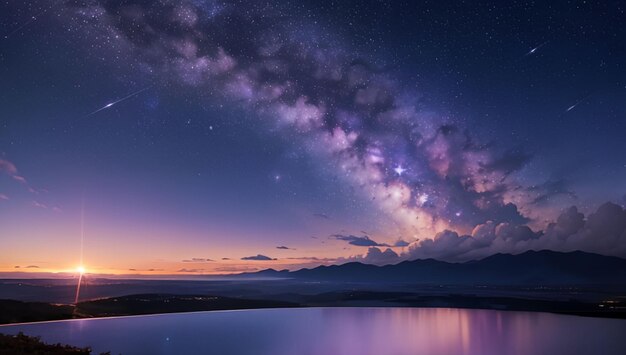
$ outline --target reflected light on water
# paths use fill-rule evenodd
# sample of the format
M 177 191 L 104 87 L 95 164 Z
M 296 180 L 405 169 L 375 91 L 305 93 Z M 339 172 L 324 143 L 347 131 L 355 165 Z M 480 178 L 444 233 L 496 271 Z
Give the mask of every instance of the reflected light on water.
M 456 309 L 382 308 L 308 308 L 189 313 L 55 322 L 16 326 L 0 327 L 0 332 L 12 334 L 22 331 L 27 334 L 42 336 L 43 341 L 66 343 L 79 346 L 91 346 L 95 353 L 107 351 L 128 354 L 194 354 L 198 353 L 276 355 L 302 354 L 307 355 L 458 354 L 626 354 L 626 344 L 623 340 L 626 330 L 626 320 L 591 318 L 540 313 Z

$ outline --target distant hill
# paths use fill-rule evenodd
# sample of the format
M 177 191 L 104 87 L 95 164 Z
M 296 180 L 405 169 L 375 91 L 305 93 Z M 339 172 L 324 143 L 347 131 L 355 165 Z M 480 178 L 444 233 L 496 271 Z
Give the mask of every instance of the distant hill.
M 564 284 L 609 284 L 626 285 L 626 259 L 577 251 L 567 253 L 544 250 L 542 251 L 528 251 L 518 255 L 504 254 L 497 254 L 480 260 L 461 263 L 451 263 L 430 259 L 406 261 L 394 265 L 378 266 L 354 262 L 341 265 L 321 266 L 310 269 L 303 269 L 291 272 L 286 270 L 280 271 L 269 269 L 254 273 L 241 274 L 240 277 L 265 277 L 340 282 L 400 282 L 424 284 L 474 284 L 515 285 Z

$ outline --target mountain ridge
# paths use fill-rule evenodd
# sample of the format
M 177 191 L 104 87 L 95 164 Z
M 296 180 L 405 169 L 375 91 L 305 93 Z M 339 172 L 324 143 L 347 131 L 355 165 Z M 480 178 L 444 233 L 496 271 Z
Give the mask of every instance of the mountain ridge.
M 267 269 L 252 273 L 239 274 L 240 277 L 269 277 L 341 282 L 400 282 L 424 284 L 620 284 L 626 284 L 626 259 L 580 251 L 562 252 L 548 250 L 532 251 L 516 254 L 499 253 L 481 259 L 458 263 L 442 261 L 430 258 L 426 259 L 406 260 L 399 263 L 379 266 L 357 262 L 351 262 L 339 265 L 323 265 L 313 268 L 304 268 L 295 271 Z

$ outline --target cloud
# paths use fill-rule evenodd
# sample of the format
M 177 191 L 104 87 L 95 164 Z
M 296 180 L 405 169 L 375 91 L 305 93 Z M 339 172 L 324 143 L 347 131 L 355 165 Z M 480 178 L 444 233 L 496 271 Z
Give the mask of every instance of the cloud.
M 427 239 L 411 244 L 409 251 L 404 257 L 409 259 L 422 258 L 434 258 L 451 261 L 463 261 L 481 258 L 497 253 L 510 253 L 515 254 L 530 250 L 541 250 L 546 249 L 565 252 L 578 250 L 622 257 L 626 257 L 626 210 L 616 204 L 608 202 L 602 205 L 593 213 L 586 218 L 576 207 L 571 207 L 564 210 L 554 222 L 549 223 L 543 231 L 536 232 L 525 225 L 516 225 L 508 223 L 495 223 L 490 221 L 476 226 L 470 235 L 460 235 L 452 231 L 446 231 L 439 233 L 432 239 Z
M 337 240 L 345 241 L 349 243 L 348 244 L 356 246 L 366 247 L 379 246 L 390 246 L 388 245 L 379 243 L 371 239 L 367 236 L 362 236 L 362 237 L 351 235 L 347 235 L 335 234 L 330 237 Z
M 366 254 L 352 256 L 338 261 L 357 261 L 379 265 L 409 260 L 433 258 L 453 262 L 461 262 L 480 259 L 498 253 L 516 254 L 531 250 L 551 250 L 565 252 L 578 250 L 626 258 L 626 208 L 608 201 L 586 217 L 575 207 L 570 207 L 562 211 L 556 220 L 548 224 L 544 230 L 536 231 L 525 225 L 518 225 L 505 222 L 497 223 L 490 221 L 477 225 L 467 236 L 448 229 L 438 233 L 433 237 L 419 240 L 410 244 L 407 251 L 398 255 L 390 249 L 383 252 L 378 248 L 371 246 Z
M 177 271 L 177 272 L 182 273 L 201 273 L 205 271 L 205 269 L 199 268 L 190 268 L 192 269 L 186 268 L 182 268 L 178 270 Z
M 32 206 L 36 207 L 37 208 L 47 209 L 49 207 L 46 204 L 38 202 L 39 201 L 32 201 Z
M 505 177 L 512 173 L 523 168 L 527 164 L 531 161 L 532 155 L 526 152 L 521 148 L 517 148 L 511 149 L 505 152 L 501 155 L 482 165 L 485 170 L 492 171 L 497 171 L 501 172 Z
M 18 182 L 23 184 L 27 184 L 27 183 L 26 179 L 22 176 L 18 175 L 15 175 L 11 177 Z M 31 192 L 35 192 L 35 190 L 34 189 L 30 189 Z
M 242 257 L 241 260 L 251 260 L 260 261 L 264 261 L 277 260 L 264 255 L 259 254 L 255 256 Z
M 2 173 L 6 174 L 18 182 L 25 185 L 28 185 L 27 181 L 24 177 L 20 175 L 17 168 L 15 164 L 9 161 L 4 159 L 0 159 L 0 173 Z M 35 192 L 35 190 L 29 187 L 29 191 Z
M 540 185 L 536 185 L 529 188 L 529 191 L 533 191 L 538 193 L 531 202 L 534 204 L 543 204 L 547 203 L 556 196 L 562 195 L 567 196 L 573 199 L 577 198 L 576 194 L 570 189 L 565 179 L 557 179 L 555 180 L 549 180 L 544 183 Z
M 24 268 L 31 269 L 36 269 L 40 268 L 39 266 L 35 265 L 29 265 Z
M 11 176 L 14 176 L 18 174 L 18 171 L 15 165 L 11 162 L 7 160 L 1 159 L 0 160 L 0 172 L 5 173 Z
M 381 265 L 391 264 L 399 262 L 399 255 L 395 252 L 392 249 L 388 248 L 384 251 L 376 247 L 370 247 L 365 255 L 362 256 L 358 255 L 343 260 L 348 261 L 356 261 L 368 264 Z
M 193 258 L 189 259 L 186 259 L 182 260 L 182 262 L 187 263 L 200 263 L 209 262 L 213 262 L 214 260 L 207 258 Z
M 0 159 L 0 174 L 6 174 L 15 181 L 19 183 L 25 187 L 27 191 L 33 194 L 38 194 L 41 192 L 48 192 L 44 189 L 39 190 L 32 187 L 24 176 L 20 175 L 18 170 L 15 164 L 8 160 L 4 159 Z M 8 196 L 0 194 L 0 196 L 4 196 L 5 198 L 0 197 L 0 199 L 8 200 Z
M 233 260 L 230 258 L 225 257 L 220 260 L 228 261 L 226 260 Z
M 338 260 L 335 258 L 328 258 L 310 257 L 289 257 L 284 259 L 289 260 L 297 260 L 314 261 L 318 261 L 327 263 L 328 262 L 334 262 Z
M 3 194 L 0 193 L 0 200 L 9 200 L 9 197 L 7 195 Z
M 249 272 L 258 271 L 259 269 L 254 267 L 244 266 L 228 266 L 224 267 L 219 267 L 214 269 L 214 271 L 219 272 Z
M 295 250 L 294 248 L 290 248 L 285 246 L 277 246 L 276 249 L 289 250 Z
M 405 247 L 410 245 L 410 243 L 400 238 L 392 245 L 395 247 Z

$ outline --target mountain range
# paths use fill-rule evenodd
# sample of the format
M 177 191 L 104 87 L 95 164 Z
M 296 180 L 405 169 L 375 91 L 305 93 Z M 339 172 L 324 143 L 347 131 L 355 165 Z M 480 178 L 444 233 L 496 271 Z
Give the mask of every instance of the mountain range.
M 496 254 L 480 260 L 457 263 L 453 263 L 431 259 L 423 259 L 401 262 L 397 264 L 381 266 L 352 262 L 340 265 L 322 266 L 294 271 L 268 269 L 253 273 L 239 274 L 240 277 L 284 278 L 302 280 L 337 282 L 385 282 L 423 284 L 467 285 L 494 284 L 500 285 L 585 284 L 626 285 L 626 259 L 578 251 L 570 252 L 543 251 L 529 251 L 519 254 Z

